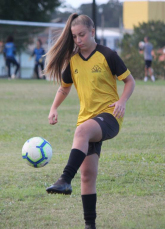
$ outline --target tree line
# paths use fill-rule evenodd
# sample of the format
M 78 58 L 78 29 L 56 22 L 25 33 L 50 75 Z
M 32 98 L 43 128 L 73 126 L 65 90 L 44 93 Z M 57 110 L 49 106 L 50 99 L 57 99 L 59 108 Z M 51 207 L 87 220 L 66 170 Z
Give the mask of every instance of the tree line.
M 53 19 L 58 18 L 62 21 L 65 22 L 70 14 L 76 11 L 80 14 L 85 14 L 92 17 L 92 4 L 83 4 L 76 10 L 64 4 L 62 4 L 60 0 L 34 0 L 36 1 L 23 0 L 19 1 L 15 0 L 0 0 L 0 19 L 7 20 L 33 21 L 40 22 L 49 22 Z M 124 61 L 134 74 L 135 78 L 143 78 L 143 69 L 144 67 L 143 56 L 139 54 L 138 43 L 144 39 L 144 36 L 149 36 L 150 40 L 154 47 L 155 51 L 155 57 L 153 62 L 153 66 L 156 72 L 157 76 L 161 77 L 165 77 L 165 63 L 159 61 L 160 52 L 157 52 L 160 48 L 165 47 L 165 23 L 158 21 L 150 21 L 147 23 L 141 23 L 133 28 L 133 34 L 125 33 L 120 45 L 122 50 L 121 55 Z M 101 26 L 101 15 L 104 14 L 104 27 L 118 27 L 122 24 L 123 4 L 117 0 L 109 0 L 107 4 L 101 4 L 96 7 L 96 16 L 97 26 Z M 1 34 L 0 35 L 0 40 L 4 41 L 8 35 L 14 35 L 16 39 L 16 45 L 18 44 L 22 48 L 26 48 L 28 44 L 32 41 L 33 37 L 29 34 L 29 30 L 30 30 L 37 34 L 43 30 L 43 28 L 30 27 L 24 28 L 21 26 L 16 27 L 12 26 L 0 25 Z

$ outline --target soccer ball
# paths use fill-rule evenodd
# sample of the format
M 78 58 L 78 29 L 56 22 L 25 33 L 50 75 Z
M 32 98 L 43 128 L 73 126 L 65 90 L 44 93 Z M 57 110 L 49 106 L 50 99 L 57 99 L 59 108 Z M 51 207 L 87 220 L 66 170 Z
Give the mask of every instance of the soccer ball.
M 52 156 L 52 148 L 49 142 L 43 138 L 39 137 L 33 137 L 26 141 L 24 145 L 23 144 L 22 153 L 22 157 L 26 162 L 29 165 L 36 168 L 42 167 L 49 163 L 50 160 Z
M 142 41 L 140 41 L 139 44 L 139 48 L 143 50 L 145 46 L 145 43 Z

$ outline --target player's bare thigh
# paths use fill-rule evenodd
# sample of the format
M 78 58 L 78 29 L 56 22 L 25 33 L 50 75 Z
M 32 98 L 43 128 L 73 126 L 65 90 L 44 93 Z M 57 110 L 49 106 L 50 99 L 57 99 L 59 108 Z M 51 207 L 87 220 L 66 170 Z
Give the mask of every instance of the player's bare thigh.
M 91 119 L 90 119 L 86 121 L 76 128 L 74 139 L 75 138 L 83 137 L 85 139 L 89 142 L 99 142 L 102 138 L 102 130 L 100 126 L 95 120 Z

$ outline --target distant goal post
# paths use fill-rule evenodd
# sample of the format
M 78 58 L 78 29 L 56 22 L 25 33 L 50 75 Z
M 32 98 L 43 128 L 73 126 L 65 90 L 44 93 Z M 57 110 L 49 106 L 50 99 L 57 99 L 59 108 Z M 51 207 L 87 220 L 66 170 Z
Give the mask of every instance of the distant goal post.
M 5 20 L 0 20 L 0 28 L 1 32 L 0 37 L 0 77 L 6 77 L 7 75 L 7 69 L 4 57 L 3 55 L 3 51 L 4 45 L 8 36 L 12 35 L 14 38 L 16 46 L 17 51 L 16 55 L 16 59 L 19 61 L 21 68 L 20 66 L 19 78 L 35 78 L 34 69 L 34 64 L 35 60 L 34 57 L 30 60 L 29 56 L 30 57 L 33 51 L 36 46 L 36 42 L 38 38 L 42 40 L 42 45 L 46 53 L 50 48 L 51 46 L 56 40 L 60 35 L 65 25 L 64 23 L 58 23 L 50 22 L 52 23 L 34 22 L 19 21 Z M 14 71 L 14 68 L 12 67 L 10 72 Z

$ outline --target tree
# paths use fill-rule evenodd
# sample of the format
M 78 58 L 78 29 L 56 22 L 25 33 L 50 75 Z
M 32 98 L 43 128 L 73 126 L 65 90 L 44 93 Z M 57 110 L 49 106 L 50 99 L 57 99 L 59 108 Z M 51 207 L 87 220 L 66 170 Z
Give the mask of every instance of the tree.
M 66 4 L 65 2 L 61 4 L 60 7 L 61 8 L 54 9 L 56 10 L 52 13 L 51 18 L 54 19 L 56 18 L 57 19 L 61 20 L 62 22 L 66 22 L 68 18 L 71 14 L 76 12 L 77 10 L 74 8 L 69 4 Z
M 54 10 L 57 7 L 61 4 L 59 0 L 37 0 L 33 1 L 25 0 L 17 1 L 19 0 L 1 0 L 0 3 L 0 18 L 4 20 L 14 20 L 27 21 L 46 22 L 50 21 L 51 17 L 51 14 Z
M 97 17 L 98 25 L 99 26 L 101 26 L 101 14 L 99 13 L 99 9 L 102 8 L 104 16 L 105 26 L 106 27 L 119 27 L 123 17 L 123 4 L 117 0 L 108 0 L 110 1 L 106 4 L 103 4 L 98 7 Z
M 101 26 L 101 17 L 100 8 L 102 11 L 103 16 L 104 14 L 104 22 L 105 20 L 104 26 L 107 27 L 119 27 L 121 22 L 122 22 L 123 6 L 123 4 L 117 0 L 109 0 L 107 4 L 96 5 L 96 26 Z M 92 0 L 91 1 L 91 3 L 87 4 L 81 4 L 81 5 L 78 9 L 74 9 L 72 8 L 68 5 L 63 4 L 63 10 L 65 6 L 66 11 L 60 10 L 56 11 L 53 13 L 53 17 L 58 17 L 62 18 L 63 21 L 66 21 L 69 15 L 74 12 L 78 12 L 79 14 L 83 14 L 87 15 L 92 18 L 92 5 L 93 7 Z
M 52 12 L 54 12 L 55 8 L 56 7 L 57 7 L 61 4 L 59 0 L 34 0 L 36 1 L 23 0 L 19 1 L 15 0 L 1 0 L 0 3 L 0 18 L 3 20 L 8 20 L 27 21 L 44 22 L 48 22 L 50 21 Z M 28 44 L 32 41 L 34 34 L 36 34 L 42 31 L 43 27 L 42 28 L 36 27 L 16 26 L 4 25 L 0 24 L 0 28 L 1 32 L 0 36 L 0 40 L 4 43 L 9 35 L 13 35 L 14 37 L 16 46 L 18 51 L 27 47 Z
M 91 19 L 92 17 L 92 3 L 88 3 L 90 4 L 82 4 L 79 8 L 79 12 L 82 14 L 88 15 Z M 96 7 L 96 14 L 97 16 L 97 11 L 98 7 Z
M 100 8 L 102 11 L 103 16 L 104 14 L 104 22 L 105 20 L 104 26 L 107 27 L 119 27 L 120 21 L 121 18 L 122 20 L 123 4 L 121 3 L 117 0 L 109 0 L 107 4 L 102 4 L 96 7 L 96 18 L 97 26 L 101 26 L 101 17 Z M 82 4 L 79 9 L 80 12 L 89 16 L 90 17 L 92 17 L 92 4 Z
M 165 76 L 165 72 L 164 63 L 159 61 L 159 56 L 160 54 L 156 51 L 159 49 L 165 46 L 165 38 L 164 40 L 165 34 L 165 23 L 164 23 L 160 21 L 150 21 L 147 23 L 140 23 L 139 26 L 135 26 L 132 35 L 127 33 L 125 34 L 121 43 L 122 53 L 121 52 L 122 57 L 128 68 L 132 71 L 135 78 L 140 78 L 141 80 L 144 76 L 144 60 L 143 55 L 139 55 L 138 45 L 139 41 L 143 41 L 145 36 L 148 36 L 151 43 L 153 44 L 154 48 L 154 52 L 155 54 L 153 62 L 153 66 L 156 76 L 159 77 Z
M 131 47 L 131 45 L 136 46 L 138 46 L 139 41 L 143 41 L 145 36 L 148 36 L 150 40 L 151 43 L 153 44 L 154 48 L 160 48 L 164 46 L 165 46 L 165 38 L 164 40 L 165 34 L 165 23 L 160 21 L 149 21 L 148 23 L 142 22 L 144 23 L 139 23 L 139 26 L 134 26 L 133 34 L 130 36 L 129 43 Z M 126 35 L 123 40 L 123 43 L 126 43 L 128 40 L 128 35 Z
M 139 26 L 135 26 L 134 29 L 134 34 L 135 34 L 134 39 L 136 42 L 136 43 L 140 41 L 138 40 L 143 40 L 145 36 L 148 36 L 150 40 L 153 44 L 155 48 L 160 48 L 164 46 L 165 44 L 165 23 L 161 21 L 150 21 L 147 23 L 140 23 Z

